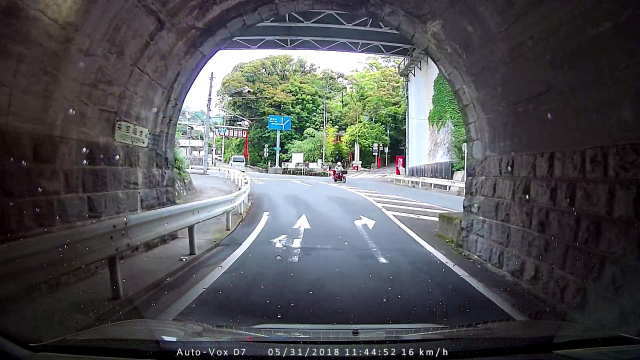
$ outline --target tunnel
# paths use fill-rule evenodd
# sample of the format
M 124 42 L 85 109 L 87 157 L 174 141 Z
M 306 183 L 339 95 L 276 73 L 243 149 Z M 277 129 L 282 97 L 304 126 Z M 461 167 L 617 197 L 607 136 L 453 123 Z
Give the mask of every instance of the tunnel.
M 2 164 L 1 244 L 16 244 L 32 235 L 175 204 L 175 181 L 171 168 L 178 115 L 189 88 L 202 67 L 235 34 L 274 17 L 295 11 L 336 10 L 378 18 L 396 29 L 420 52 L 431 57 L 451 84 L 465 112 L 469 151 L 463 226 L 463 248 L 489 263 L 493 268 L 569 314 L 610 305 L 619 310 L 608 314 L 624 324 L 637 312 L 638 290 L 628 286 L 640 266 L 640 140 L 638 66 L 640 55 L 637 37 L 638 9 L 636 2 L 570 1 L 445 1 L 335 0 L 103 1 L 65 1 L 39 2 L 8 0 L 0 4 L 0 65 L 0 113 Z M 147 128 L 150 134 L 146 148 L 114 141 L 114 128 L 119 121 Z

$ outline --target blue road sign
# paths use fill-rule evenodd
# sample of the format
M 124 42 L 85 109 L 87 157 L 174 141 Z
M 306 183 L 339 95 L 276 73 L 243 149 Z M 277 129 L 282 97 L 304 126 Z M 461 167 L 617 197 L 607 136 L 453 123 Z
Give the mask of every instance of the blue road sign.
M 268 129 L 273 130 L 279 130 L 284 131 L 291 130 L 292 119 L 290 116 L 276 115 L 268 115 Z

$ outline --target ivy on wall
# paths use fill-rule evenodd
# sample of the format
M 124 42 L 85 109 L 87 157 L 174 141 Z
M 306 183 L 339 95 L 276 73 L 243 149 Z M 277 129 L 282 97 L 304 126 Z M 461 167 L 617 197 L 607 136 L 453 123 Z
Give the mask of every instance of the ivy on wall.
M 433 106 L 429 114 L 429 124 L 435 128 L 440 129 L 448 123 L 451 123 L 452 129 L 451 153 L 453 154 L 454 170 L 462 170 L 464 167 L 464 153 L 462 149 L 462 145 L 466 140 L 466 135 L 464 123 L 464 115 L 461 107 L 458 103 L 452 88 L 442 74 L 438 74 L 434 82 L 434 92 L 432 100 Z

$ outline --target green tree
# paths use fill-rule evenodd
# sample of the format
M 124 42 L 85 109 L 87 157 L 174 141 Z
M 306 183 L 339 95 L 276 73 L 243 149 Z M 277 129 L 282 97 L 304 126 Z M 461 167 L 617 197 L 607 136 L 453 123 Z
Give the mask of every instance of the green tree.
M 309 128 L 304 131 L 304 138 L 301 140 L 295 140 L 286 146 L 289 154 L 294 153 L 304 153 L 304 161 L 310 162 L 314 162 L 321 158 L 322 154 L 322 148 L 323 136 L 322 131 L 319 131 L 312 128 Z
M 374 143 L 387 143 L 388 139 L 384 127 L 380 124 L 367 121 L 363 121 L 356 124 L 349 126 L 346 131 L 343 139 L 346 146 L 349 151 L 353 151 L 356 140 L 360 146 L 360 158 L 363 164 L 367 166 L 375 161 L 371 150 Z
M 276 135 L 275 131 L 267 130 L 267 116 L 271 114 L 289 115 L 293 117 L 292 131 L 286 131 L 281 133 L 281 142 L 284 146 L 281 159 L 288 159 L 289 144 L 297 140 L 305 140 L 305 129 L 322 129 L 323 96 L 327 93 L 326 88 L 335 89 L 339 74 L 328 72 L 319 73 L 315 67 L 301 59 L 295 59 L 289 56 L 273 56 L 237 65 L 232 72 L 224 78 L 217 96 L 227 110 L 254 120 L 250 126 L 249 149 L 251 164 L 265 167 L 272 158 Z M 266 159 L 262 153 L 266 143 L 270 151 L 270 156 Z
M 434 82 L 434 92 L 432 100 L 433 106 L 429 114 L 429 123 L 433 126 L 439 129 L 448 123 L 452 124 L 452 134 L 451 149 L 454 159 L 454 170 L 462 170 L 464 167 L 464 153 L 462 149 L 462 145 L 466 140 L 466 135 L 464 123 L 464 114 L 461 107 L 458 103 L 455 94 L 448 82 L 442 74 L 438 74 Z
M 339 97 L 335 97 L 331 104 L 332 113 L 336 114 L 340 120 L 336 122 L 339 127 L 344 128 L 365 119 L 384 126 L 385 130 L 389 127 L 390 137 L 390 151 L 395 154 L 401 153 L 400 148 L 405 144 L 405 116 L 406 106 L 404 82 L 397 72 L 396 67 L 396 60 L 383 58 L 381 62 L 375 59 L 369 61 L 366 68 L 347 77 L 348 81 Z

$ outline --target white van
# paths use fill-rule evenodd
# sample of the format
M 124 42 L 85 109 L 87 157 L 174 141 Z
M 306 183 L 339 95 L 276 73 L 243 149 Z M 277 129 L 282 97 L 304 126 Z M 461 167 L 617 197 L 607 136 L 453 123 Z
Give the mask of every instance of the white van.
M 236 155 L 232 156 L 229 162 L 229 164 L 231 168 L 235 168 L 244 171 L 245 169 L 245 159 L 243 155 Z

